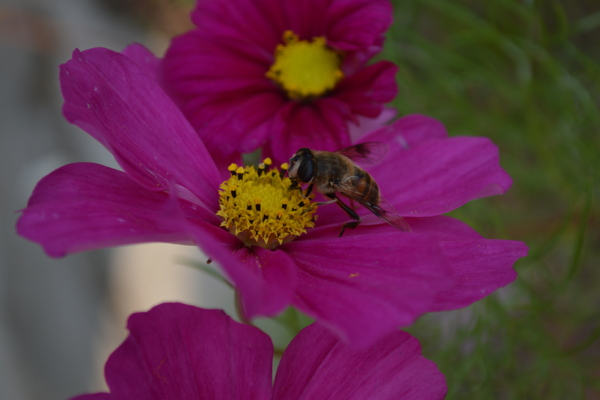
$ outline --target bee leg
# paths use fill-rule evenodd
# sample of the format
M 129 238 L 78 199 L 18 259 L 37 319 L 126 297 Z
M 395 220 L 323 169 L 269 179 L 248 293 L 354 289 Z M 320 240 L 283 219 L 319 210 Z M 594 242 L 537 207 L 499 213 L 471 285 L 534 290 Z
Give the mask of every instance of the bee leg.
M 303 195 L 303 190 L 301 186 L 299 184 L 297 180 L 292 180 L 290 185 L 288 189 L 289 190 L 299 190 L 302 195 Z
M 307 192 L 302 193 L 303 198 L 308 198 L 308 197 L 312 191 L 313 187 L 313 186 L 312 182 L 308 187 L 306 191 Z
M 353 229 L 357 227 L 360 223 L 360 220 L 356 220 L 358 221 L 353 221 L 345 223 L 342 227 L 338 236 L 338 237 L 342 237 L 344 232 L 346 228 L 350 228 Z
M 320 202 L 314 203 L 318 206 L 326 205 L 330 204 L 335 203 L 338 201 L 336 200 L 331 200 L 329 201 Z
M 331 202 L 335 202 L 352 218 L 356 220 L 354 221 L 344 223 L 338 236 L 338 237 L 342 237 L 344 232 L 346 228 L 354 229 L 360 224 L 361 220 L 360 216 L 351 208 L 343 202 L 333 193 L 325 195 L 333 200 Z
M 329 200 L 331 201 L 319 202 L 313 203 L 310 207 L 305 209 L 301 214 L 301 215 L 307 212 L 312 210 L 314 207 L 315 206 L 320 206 L 334 203 L 337 200 Z

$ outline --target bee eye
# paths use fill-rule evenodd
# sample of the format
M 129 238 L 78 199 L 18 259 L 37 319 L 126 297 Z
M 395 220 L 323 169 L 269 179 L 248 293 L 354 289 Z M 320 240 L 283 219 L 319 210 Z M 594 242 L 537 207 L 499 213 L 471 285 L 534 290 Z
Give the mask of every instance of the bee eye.
M 305 159 L 300 165 L 298 169 L 297 174 L 298 178 L 303 182 L 309 182 L 313 179 L 314 175 L 314 161 L 309 159 L 310 160 Z
M 300 155 L 305 159 L 312 159 L 313 157 L 311 150 L 307 148 L 303 148 L 298 151 L 298 154 L 302 154 Z

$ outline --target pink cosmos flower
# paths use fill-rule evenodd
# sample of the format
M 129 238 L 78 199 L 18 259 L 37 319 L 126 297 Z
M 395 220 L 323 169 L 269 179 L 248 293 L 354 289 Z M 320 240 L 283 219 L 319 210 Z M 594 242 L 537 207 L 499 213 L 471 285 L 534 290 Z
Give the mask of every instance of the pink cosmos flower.
M 396 66 L 386 61 L 365 65 L 370 58 L 381 50 L 385 32 L 392 21 L 392 8 L 389 0 L 301 0 L 297 1 L 275 0 L 242 0 L 233 2 L 228 0 L 199 0 L 191 17 L 197 28 L 174 39 L 164 58 L 164 78 L 173 96 L 178 100 L 185 115 L 199 132 L 205 144 L 212 153 L 230 154 L 251 152 L 262 145 L 264 153 L 272 157 L 286 157 L 299 148 L 318 143 L 322 150 L 333 151 L 349 145 L 348 123 L 358 123 L 358 116 L 377 117 L 383 109 L 383 104 L 392 100 L 398 91 L 395 81 Z
M 203 309 L 178 303 L 167 303 L 156 306 L 148 312 L 132 314 L 128 322 L 129 336 L 110 356 L 105 366 L 105 376 L 110 392 L 78 396 L 72 400 L 157 399 L 167 400 L 196 399 L 346 399 L 350 400 L 421 399 L 425 400 L 442 399 L 447 391 L 444 377 L 432 362 L 422 357 L 418 341 L 405 332 L 396 331 L 366 351 L 357 351 L 347 347 L 328 331 L 314 324 L 302 330 L 292 341 L 282 356 L 275 379 L 272 384 L 273 346 L 269 337 L 256 328 L 235 322 L 221 311 Z
M 69 164 L 51 173 L 39 182 L 17 224 L 19 234 L 42 245 L 49 255 L 55 257 L 95 248 L 145 242 L 197 244 L 209 257 L 216 261 L 237 291 L 246 317 L 276 315 L 291 304 L 356 347 L 366 347 L 399 327 L 409 325 L 422 313 L 463 308 L 516 279 L 513 263 L 528 252 L 522 242 L 485 239 L 461 221 L 440 215 L 476 198 L 503 193 L 510 185 L 511 179 L 498 164 L 497 148 L 487 139 L 474 137 L 448 137 L 440 122 L 420 115 L 404 117 L 367 135 L 364 140 L 388 143 L 388 157 L 368 170 L 378 182 L 384 196 L 405 217 L 413 232 L 402 232 L 363 212 L 364 223 L 338 238 L 340 227 L 349 218 L 334 205 L 318 207 L 316 224 L 297 190 L 289 190 L 279 173 L 237 169 L 225 183 L 210 154 L 177 107 L 154 80 L 154 64 L 149 62 L 142 48 L 135 46 L 121 54 L 102 48 L 74 52 L 72 60 L 61 66 L 61 86 L 65 102 L 63 109 L 65 117 L 101 142 L 114 156 L 124 171 L 90 163 Z M 249 198 L 248 203 L 234 204 L 238 199 Z M 279 203 L 270 205 L 280 195 Z

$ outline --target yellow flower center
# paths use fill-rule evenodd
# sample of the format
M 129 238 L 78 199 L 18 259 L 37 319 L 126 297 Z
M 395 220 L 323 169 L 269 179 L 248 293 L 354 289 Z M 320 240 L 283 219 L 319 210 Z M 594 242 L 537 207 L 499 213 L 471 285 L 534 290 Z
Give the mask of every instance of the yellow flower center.
M 283 43 L 277 46 L 275 52 L 275 61 L 265 75 L 280 85 L 287 93 L 289 98 L 296 99 L 303 99 L 320 96 L 333 89 L 343 76 L 340 66 L 342 59 L 341 54 L 328 47 L 324 37 L 314 37 L 312 41 L 300 40 L 296 34 L 288 30 L 283 33 Z
M 314 196 L 303 198 L 299 190 L 290 190 L 291 180 L 284 175 L 288 167 L 287 163 L 281 164 L 281 170 L 274 168 L 267 170 L 272 161 L 268 158 L 256 168 L 252 166 L 239 167 L 235 164 L 228 166 L 232 176 L 221 184 L 219 193 L 220 199 L 220 209 L 217 213 L 223 220 L 221 225 L 239 238 L 248 246 L 256 245 L 270 249 L 291 241 L 300 235 L 306 232 L 306 228 L 314 228 L 315 214 L 317 207 L 311 200 Z

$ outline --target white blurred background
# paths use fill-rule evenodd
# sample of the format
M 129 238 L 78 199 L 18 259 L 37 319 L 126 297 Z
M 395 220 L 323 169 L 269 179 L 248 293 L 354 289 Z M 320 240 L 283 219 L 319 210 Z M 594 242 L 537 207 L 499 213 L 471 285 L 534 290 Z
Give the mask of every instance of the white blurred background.
M 192 2 L 170 0 L 0 0 L 0 251 L 0 400 L 66 399 L 76 395 L 105 389 L 102 370 L 106 358 L 126 336 L 125 324 L 129 313 L 146 310 L 162 301 L 180 301 L 212 308 L 224 308 L 232 315 L 233 300 L 230 292 L 218 281 L 183 264 L 184 259 L 206 260 L 195 247 L 150 244 L 77 254 L 61 259 L 49 259 L 38 245 L 17 236 L 14 228 L 19 209 L 24 208 L 35 185 L 44 175 L 67 163 L 83 161 L 94 162 L 116 167 L 111 155 L 83 131 L 67 123 L 61 115 L 62 98 L 59 90 L 58 66 L 68 60 L 74 48 L 85 49 L 101 46 L 120 51 L 129 43 L 140 42 L 160 56 L 168 44 L 169 38 L 189 28 L 188 12 Z

